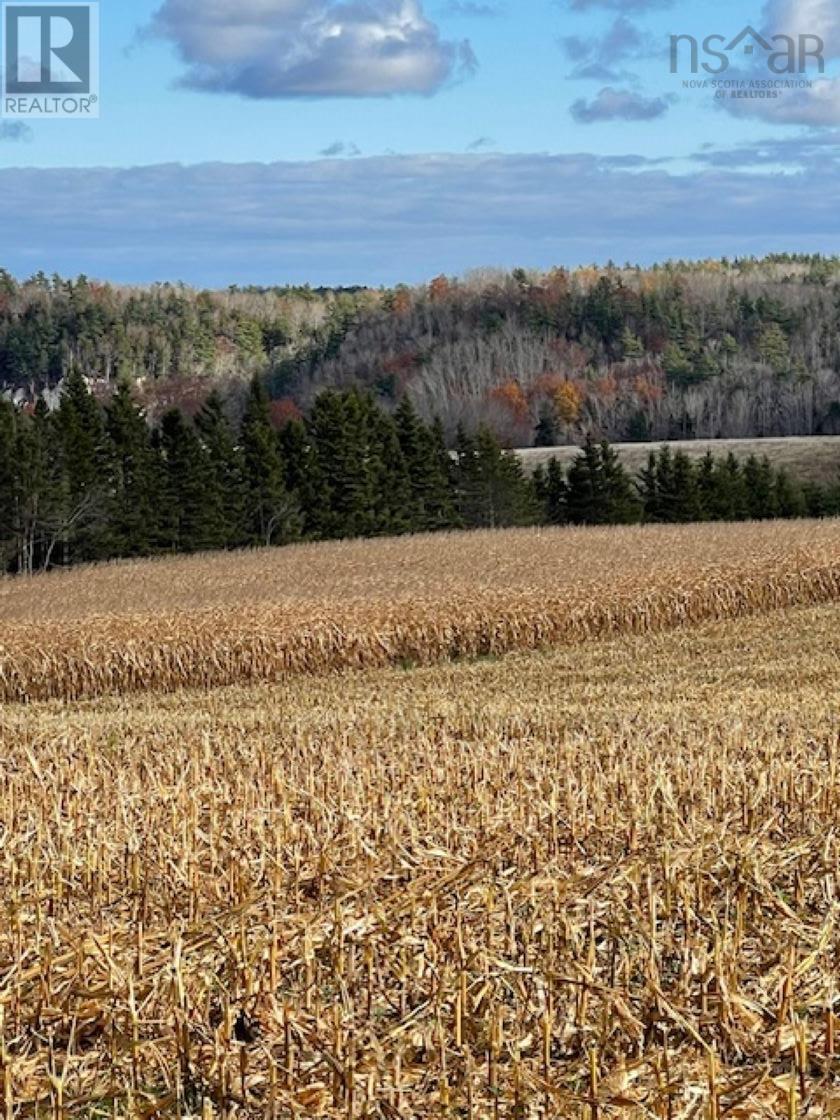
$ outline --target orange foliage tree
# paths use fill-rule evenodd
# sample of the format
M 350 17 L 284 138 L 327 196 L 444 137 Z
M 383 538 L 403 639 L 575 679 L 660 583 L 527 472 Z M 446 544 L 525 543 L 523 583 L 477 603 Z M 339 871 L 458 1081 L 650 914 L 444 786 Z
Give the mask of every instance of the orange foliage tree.
M 567 380 L 561 383 L 555 390 L 553 394 L 553 402 L 559 418 L 565 423 L 571 425 L 577 423 L 580 419 L 584 401 L 584 393 L 580 386 L 574 382 Z
M 518 381 L 514 379 L 510 379 L 493 388 L 490 393 L 490 398 L 504 405 L 516 419 L 522 421 L 528 417 L 529 409 L 529 403 L 526 395 Z

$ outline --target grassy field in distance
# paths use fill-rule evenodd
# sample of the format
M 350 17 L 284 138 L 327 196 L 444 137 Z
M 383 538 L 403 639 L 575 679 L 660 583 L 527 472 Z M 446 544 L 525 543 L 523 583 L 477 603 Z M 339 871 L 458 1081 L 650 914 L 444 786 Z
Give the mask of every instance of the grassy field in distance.
M 760 458 L 766 456 L 776 468 L 785 468 L 798 481 L 828 484 L 840 482 L 840 436 L 819 437 L 789 437 L 783 438 L 673 441 L 668 444 L 675 451 L 683 451 L 693 460 L 703 458 L 709 450 L 716 456 L 724 457 L 732 452 L 741 462 L 753 454 Z M 536 448 L 524 449 L 517 452 L 526 467 L 532 470 L 554 457 L 566 465 L 572 461 L 579 449 L 573 445 L 553 448 Z M 659 449 L 663 443 L 627 443 L 614 445 L 626 469 L 636 474 L 644 468 L 651 452 Z

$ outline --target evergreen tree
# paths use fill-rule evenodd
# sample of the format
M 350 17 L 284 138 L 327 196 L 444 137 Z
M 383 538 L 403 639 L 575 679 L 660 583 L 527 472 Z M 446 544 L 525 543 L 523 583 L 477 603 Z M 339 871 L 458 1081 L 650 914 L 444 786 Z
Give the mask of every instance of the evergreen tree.
M 208 458 L 195 429 L 176 408 L 162 416 L 160 428 L 160 448 L 165 465 L 165 517 L 162 529 L 165 545 L 175 551 L 192 552 L 216 548 L 223 529 L 220 525 L 220 511 L 212 483 Z
M 109 556 L 109 543 L 107 539 L 107 457 L 102 413 L 79 370 L 74 368 L 65 381 L 55 423 L 56 450 L 61 472 L 61 486 L 66 530 L 61 550 L 63 563 L 93 561 Z
M 807 505 L 802 487 L 792 480 L 786 470 L 782 468 L 776 472 L 774 488 L 774 503 L 779 517 L 789 519 L 803 518 L 808 515 Z
M 644 520 L 648 522 L 657 522 L 661 520 L 661 505 L 659 491 L 659 460 L 656 452 L 651 451 L 646 465 L 639 474 L 638 487 Z
M 569 520 L 572 524 L 603 524 L 606 520 L 606 496 L 600 445 L 596 443 L 592 437 L 588 436 L 580 454 L 575 458 L 570 467 L 568 475 L 567 508 Z
M 134 401 L 129 383 L 122 380 L 106 410 L 106 432 L 108 437 L 109 525 L 109 545 L 112 556 L 141 556 L 150 554 L 159 543 L 158 520 L 164 496 L 159 492 L 160 473 L 145 417 Z
M 673 489 L 672 520 L 676 523 L 693 523 L 703 520 L 703 511 L 696 469 L 686 453 L 679 450 L 674 456 L 672 476 L 673 480 Z
M 537 496 L 542 506 L 544 519 L 550 524 L 557 525 L 566 524 L 568 519 L 567 508 L 567 497 L 568 489 L 563 467 L 556 458 L 552 456 L 546 467 L 539 466 L 534 476 L 534 485 Z
M 550 404 L 546 404 L 541 408 L 534 434 L 534 447 L 556 447 L 559 441 L 559 434 L 556 410 Z
M 415 502 L 415 493 L 395 420 L 391 415 L 379 409 L 370 398 L 365 400 L 366 420 L 365 426 L 370 435 L 369 460 L 372 464 L 373 478 L 375 533 L 385 535 L 396 535 L 417 530 L 419 526 L 419 512 Z
M 315 452 L 315 470 L 312 481 L 316 504 L 315 519 L 317 535 L 329 538 L 348 538 L 369 536 L 377 531 L 375 480 L 379 466 L 371 449 L 368 408 L 362 394 L 355 390 L 342 393 L 330 390 L 320 394 L 314 403 L 309 419 L 308 428 Z
M 15 506 L 16 460 L 15 450 L 17 425 L 15 411 L 12 405 L 0 397 L 0 573 L 8 569 L 15 557 Z
M 733 521 L 747 520 L 748 514 L 748 498 L 740 465 L 734 454 L 730 453 L 725 458 L 715 464 L 714 479 L 714 488 L 710 510 L 710 515 L 714 520 Z
M 212 517 L 219 529 L 214 533 L 217 548 L 233 548 L 246 542 L 246 529 L 244 521 L 245 493 L 242 457 L 237 446 L 234 431 L 226 416 L 222 397 L 213 391 L 196 417 L 196 427 L 204 449 L 209 469 L 207 484 L 209 505 L 213 508 Z
M 566 505 L 569 521 L 574 524 L 589 524 L 596 525 L 630 523 L 637 521 L 641 515 L 642 508 L 635 494 L 632 481 L 620 462 L 617 452 L 605 440 L 598 445 L 590 435 L 572 464 L 568 476 Z
M 284 544 L 299 538 L 303 526 L 297 501 L 287 489 L 279 439 L 271 423 L 268 398 L 260 379 L 254 379 L 251 385 L 242 425 L 241 438 L 244 481 L 244 508 L 246 539 L 250 543 L 260 545 Z
M 756 456 L 750 455 L 744 465 L 743 473 L 748 515 L 753 521 L 774 518 L 777 514 L 774 471 L 769 461 L 765 456 L 760 462 Z
M 394 414 L 399 442 L 408 474 L 410 493 L 410 519 L 412 530 L 425 532 L 443 529 L 453 526 L 454 516 L 451 471 L 451 459 L 446 448 L 442 428 L 429 428 L 418 417 L 409 399 L 405 397 Z
M 632 480 L 620 461 L 618 454 L 607 441 L 603 441 L 600 448 L 601 452 L 602 471 L 606 497 L 606 521 L 610 524 L 628 524 L 636 522 L 640 519 L 641 511 Z
M 707 451 L 699 465 L 696 476 L 700 515 L 703 520 L 716 519 L 716 491 L 717 487 L 715 459 L 711 451 Z
M 532 524 L 538 520 L 538 502 L 532 483 L 526 478 L 520 460 L 512 453 L 504 451 L 496 438 L 488 428 L 482 427 L 473 438 L 461 430 L 458 439 L 458 489 L 459 511 L 462 522 L 468 528 L 493 528 Z

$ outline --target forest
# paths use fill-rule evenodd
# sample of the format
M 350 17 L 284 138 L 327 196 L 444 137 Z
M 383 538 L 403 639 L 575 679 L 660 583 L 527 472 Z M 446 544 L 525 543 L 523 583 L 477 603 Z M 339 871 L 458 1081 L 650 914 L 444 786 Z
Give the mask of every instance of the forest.
M 213 391 L 194 416 L 170 407 L 152 424 L 129 381 L 122 378 L 105 404 L 99 401 L 76 366 L 65 378 L 56 408 L 50 409 L 42 396 L 34 406 L 19 407 L 0 400 L 0 571 L 23 574 L 103 560 L 289 544 L 300 541 L 386 536 L 447 530 L 537 525 L 759 520 L 840 515 L 840 486 L 802 485 L 764 459 L 707 456 L 698 463 L 664 445 L 637 478 L 631 478 L 608 441 L 588 438 L 568 469 L 554 458 L 529 477 L 516 453 L 505 449 L 491 428 L 458 426 L 452 451 L 440 420 L 427 425 L 407 396 L 393 409 L 384 408 L 371 392 L 357 388 L 321 390 L 303 418 L 289 414 L 280 424 L 260 376 L 252 379 L 240 414 L 235 401 Z
M 483 270 L 461 278 L 437 277 L 427 285 L 389 289 L 237 288 L 207 293 L 168 283 L 140 289 L 40 274 L 21 282 L 0 270 L 0 392 L 20 407 L 44 401 L 49 411 L 56 409 L 62 385 L 74 370 L 82 373 L 96 398 L 106 403 L 117 385 L 127 381 L 153 425 L 173 406 L 194 417 L 213 391 L 238 399 L 241 411 L 255 375 L 267 386 L 274 425 L 307 417 L 323 390 L 363 389 L 383 410 L 392 412 L 406 399 L 427 426 L 439 421 L 447 447 L 454 448 L 459 428 L 475 433 L 484 426 L 506 447 L 584 443 L 585 439 L 630 441 L 838 434 L 840 430 L 840 259 L 817 256 L 780 255 L 767 258 L 669 263 L 647 269 L 616 265 L 540 272 Z

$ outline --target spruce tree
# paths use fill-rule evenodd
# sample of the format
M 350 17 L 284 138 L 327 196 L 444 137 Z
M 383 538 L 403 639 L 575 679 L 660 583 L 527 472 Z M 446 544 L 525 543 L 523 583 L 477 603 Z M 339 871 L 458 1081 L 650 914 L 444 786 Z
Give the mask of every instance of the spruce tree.
M 558 525 L 566 524 L 568 519 L 567 506 L 567 496 L 568 490 L 564 470 L 559 460 L 552 456 L 546 467 L 539 466 L 534 476 L 534 487 L 542 508 L 544 520 L 549 524 Z
M 673 523 L 679 520 L 678 513 L 678 499 L 675 475 L 673 454 L 670 446 L 666 443 L 659 451 L 656 468 L 657 480 L 658 507 L 656 520 L 665 523 Z
M 642 506 L 635 492 L 633 483 L 620 461 L 617 453 L 606 440 L 598 444 L 590 435 L 572 464 L 568 474 L 566 505 L 569 521 L 574 524 L 588 524 L 597 525 L 631 523 L 639 520 L 642 514 Z
M 777 512 L 775 489 L 775 481 L 772 466 L 765 456 L 760 462 L 755 455 L 750 455 L 744 464 L 743 475 L 746 497 L 747 512 L 751 520 L 763 520 L 775 517 Z
M 271 423 L 268 398 L 261 381 L 255 378 L 251 385 L 242 424 L 241 436 L 244 482 L 244 514 L 247 543 L 258 545 L 284 544 L 300 538 L 302 522 L 297 501 L 287 488 L 279 438 Z
M 716 491 L 717 487 L 715 459 L 711 451 L 707 451 L 700 463 L 696 474 L 699 509 L 701 520 L 712 520 L 717 519 L 716 502 Z
M 174 551 L 190 553 L 217 547 L 219 528 L 219 513 L 212 484 L 208 485 L 210 473 L 208 458 L 194 427 L 178 409 L 171 409 L 162 418 L 160 428 L 160 447 L 165 465 L 165 520 L 162 527 L 165 544 Z
M 673 458 L 673 521 L 679 523 L 691 523 L 703 520 L 702 506 L 698 481 L 698 471 L 684 451 L 678 451 Z
M 376 506 L 375 480 L 380 466 L 376 449 L 371 443 L 370 414 L 364 395 L 353 389 L 345 393 L 329 390 L 316 397 L 308 422 L 308 430 L 315 452 L 312 485 L 315 496 L 318 535 L 331 538 L 368 536 L 377 531 L 378 517 Z
M 611 524 L 629 524 L 638 521 L 641 515 L 641 508 L 631 478 L 623 466 L 616 451 L 607 441 L 603 441 L 600 446 L 603 479 L 606 501 L 606 523 Z
M 414 531 L 431 531 L 451 527 L 454 520 L 451 475 L 451 460 L 445 445 L 442 427 L 430 428 L 420 420 L 407 396 L 400 404 L 394 416 L 400 446 L 408 474 L 410 493 L 409 505 L 411 526 Z
M 414 499 L 414 492 L 405 455 L 401 443 L 397 426 L 393 417 L 376 406 L 369 398 L 366 402 L 367 410 L 366 429 L 370 434 L 369 460 L 373 464 L 375 505 L 375 532 L 384 535 L 397 535 L 418 530 L 420 518 Z
M 15 450 L 16 436 L 16 415 L 13 406 L 4 399 L 0 398 L 0 573 L 9 569 L 15 556 L 15 506 L 16 460 Z
M 807 505 L 802 487 L 791 478 L 783 467 L 776 472 L 774 488 L 774 502 L 779 518 L 795 519 L 807 516 Z
M 235 433 L 226 415 L 222 398 L 215 390 L 210 395 L 197 415 L 195 423 L 206 457 L 209 469 L 207 484 L 208 500 L 215 526 L 213 535 L 217 548 L 232 548 L 246 543 L 244 475 L 242 457 L 236 443 Z
M 559 441 L 559 432 L 556 411 L 552 405 L 546 403 L 540 410 L 538 421 L 534 431 L 534 447 L 556 447 Z
M 589 435 L 580 453 L 572 462 L 568 475 L 567 509 L 569 520 L 572 524 L 603 524 L 606 519 L 606 491 L 603 474 L 603 466 L 600 446 Z
M 503 450 L 493 433 L 485 427 L 481 427 L 474 438 L 460 431 L 458 441 L 459 480 L 458 491 L 461 517 L 466 527 L 483 528 L 494 528 L 533 524 L 539 519 L 537 499 L 532 482 L 526 477 L 521 463 L 515 454 Z
M 95 561 L 109 555 L 107 535 L 108 470 L 104 425 L 101 409 L 90 392 L 80 371 L 75 367 L 65 381 L 55 420 L 56 450 L 61 472 L 61 486 L 64 505 L 63 515 L 67 528 L 61 545 L 63 563 Z
M 640 473 L 637 485 L 641 502 L 643 519 L 648 522 L 657 522 L 661 520 L 661 507 L 659 491 L 659 485 L 658 458 L 657 453 L 652 451 L 649 455 L 647 463 Z
M 156 462 L 150 433 L 145 417 L 133 398 L 129 383 L 122 380 L 106 410 L 106 421 L 109 492 L 109 553 L 114 556 L 142 556 L 150 554 L 159 544 L 158 520 L 164 496 L 159 491 L 160 472 Z

